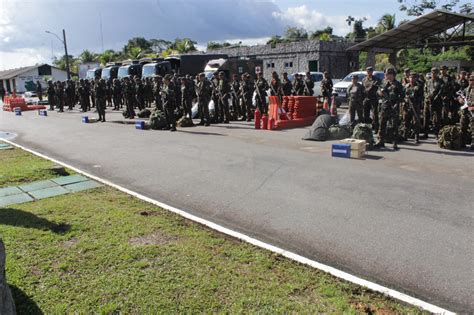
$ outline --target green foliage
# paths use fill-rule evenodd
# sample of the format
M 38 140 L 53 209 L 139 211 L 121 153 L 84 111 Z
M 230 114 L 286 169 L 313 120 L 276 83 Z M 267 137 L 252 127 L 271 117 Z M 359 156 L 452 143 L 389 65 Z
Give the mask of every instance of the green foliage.
M 290 41 L 296 41 L 307 40 L 308 38 L 308 34 L 306 30 L 302 28 L 294 27 L 288 27 L 285 32 L 285 38 Z
M 396 19 L 395 14 L 391 15 L 392 14 L 384 14 L 379 20 L 377 27 L 377 32 L 380 34 L 395 28 L 396 23 Z
M 129 39 L 127 43 L 124 47 L 123 49 L 123 53 L 127 55 L 135 55 L 138 50 L 137 51 L 137 47 L 141 52 L 151 52 L 152 43 L 142 37 L 134 37 L 136 38 Z
M 105 50 L 103 53 L 98 55 L 98 59 L 102 65 L 105 65 L 110 62 L 114 62 L 119 61 L 122 59 L 124 59 L 122 54 L 113 50 L 109 49 L 110 50 Z
M 346 20 L 346 21 L 349 26 L 353 25 L 353 31 L 345 36 L 352 41 L 359 42 L 364 41 L 367 37 L 367 31 L 368 30 L 363 27 L 363 23 L 368 19 L 364 18 L 366 17 L 359 19 L 354 18 L 356 17 L 348 16 Z
M 449 0 L 397 0 L 400 4 L 399 10 L 405 11 L 407 15 L 412 16 L 419 16 L 424 14 L 426 10 L 441 9 L 449 11 L 454 11 L 454 9 L 459 8 L 461 13 L 469 13 L 472 9 L 472 5 L 471 1 Z
M 171 44 L 170 48 L 175 51 L 179 53 L 185 53 L 197 50 L 195 46 L 196 44 L 197 46 L 197 42 L 192 40 L 188 38 L 178 38 Z
M 224 48 L 232 46 L 232 44 L 227 42 L 225 42 L 221 43 L 212 41 L 207 43 L 207 49 L 210 50 Z
M 429 72 L 431 68 L 434 61 L 459 60 L 464 60 L 468 61 L 473 59 L 472 58 L 474 51 L 472 47 L 464 46 L 466 47 L 453 48 L 447 49 L 444 53 L 434 49 L 408 49 L 400 51 L 398 55 L 399 59 L 398 60 L 399 68 L 409 68 L 416 72 L 425 73 Z
M 97 55 L 94 53 L 88 50 L 84 50 L 79 56 L 79 59 L 82 63 L 93 62 L 97 60 Z

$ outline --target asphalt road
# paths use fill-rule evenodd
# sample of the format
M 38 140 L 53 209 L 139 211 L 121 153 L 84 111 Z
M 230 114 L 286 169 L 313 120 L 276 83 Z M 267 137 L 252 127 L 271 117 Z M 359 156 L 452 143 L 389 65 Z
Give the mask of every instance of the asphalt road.
M 49 117 L 39 117 L 36 112 L 23 113 L 19 118 L 12 113 L 0 112 L 0 130 L 17 133 L 16 142 L 147 196 L 185 210 L 198 216 L 364 278 L 406 293 L 452 311 L 474 312 L 474 152 L 459 152 L 440 150 L 431 139 L 419 145 L 402 145 L 398 153 L 389 149 L 375 152 L 366 160 L 349 160 L 330 157 L 330 142 L 320 143 L 300 140 L 306 130 L 274 131 L 256 131 L 249 123 L 237 122 L 228 125 L 188 128 L 176 132 L 135 130 L 133 126 L 110 121 L 122 121 L 120 113 L 109 114 L 107 123 L 82 124 L 80 113 L 49 113 Z

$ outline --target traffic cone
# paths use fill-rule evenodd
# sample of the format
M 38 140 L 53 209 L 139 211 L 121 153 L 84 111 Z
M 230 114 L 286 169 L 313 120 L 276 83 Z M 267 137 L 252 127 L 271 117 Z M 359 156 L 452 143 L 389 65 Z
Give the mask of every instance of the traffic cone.
M 268 127 L 268 115 L 263 115 L 262 118 L 262 129 L 266 130 Z
M 275 120 L 272 116 L 272 119 L 271 117 L 268 123 L 268 130 L 274 130 L 275 128 Z
M 337 108 L 335 100 L 335 98 L 333 95 L 331 101 L 331 106 L 330 110 L 331 116 L 336 117 L 337 117 L 338 113 L 337 115 Z
M 255 129 L 260 129 L 261 125 L 261 114 L 258 108 L 257 108 L 254 113 L 254 123 Z

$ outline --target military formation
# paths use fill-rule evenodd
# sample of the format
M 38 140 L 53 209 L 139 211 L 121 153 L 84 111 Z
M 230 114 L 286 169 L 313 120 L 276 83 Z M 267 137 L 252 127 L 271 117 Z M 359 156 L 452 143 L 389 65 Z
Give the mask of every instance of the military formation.
M 419 143 L 421 138 L 428 139 L 428 134 L 432 132 L 437 140 L 444 126 L 460 124 L 464 143 L 469 144 L 474 132 L 474 124 L 468 106 L 473 106 L 474 98 L 474 74 L 467 78 L 467 74 L 464 70 L 456 76 L 448 73 L 448 68 L 444 66 L 440 69 L 432 68 L 430 73 L 425 76 L 410 71 L 410 69 L 405 69 L 401 82 L 396 79 L 396 69 L 388 68 L 385 72 L 385 78 L 382 82 L 373 75 L 374 70 L 371 66 L 367 68 L 367 75 L 360 83 L 358 76 L 354 76 L 347 90 L 349 106 L 350 120 L 353 126 L 359 122 L 370 123 L 379 137 L 375 147 L 384 147 L 388 137 L 393 144 L 393 149 L 398 149 L 398 143 L 414 137 L 415 142 Z
M 252 121 L 254 106 L 263 114 L 268 114 L 267 96 L 313 96 L 315 84 L 309 72 L 305 75 L 295 74 L 291 81 L 286 73 L 282 73 L 282 80 L 277 73 L 273 71 L 270 83 L 259 72 L 254 79 L 249 73 L 231 75 L 229 80 L 224 72 L 216 72 L 209 81 L 204 72 L 194 77 L 188 75 L 180 77 L 176 75 L 157 76 L 144 78 L 134 77 L 106 80 L 102 79 L 56 82 L 49 81 L 46 91 L 50 109 L 63 112 L 65 108 L 72 110 L 78 103 L 83 113 L 95 108 L 100 121 L 105 122 L 106 107 L 113 107 L 113 110 L 122 110 L 125 118 L 134 118 L 141 111 L 151 107 L 164 113 L 168 125 L 164 129 L 175 131 L 178 119 L 183 117 L 192 119 L 192 105 L 198 103 L 199 125 L 209 126 L 210 124 L 227 123 L 232 120 Z M 350 120 L 353 125 L 360 122 L 371 124 L 378 137 L 376 147 L 384 147 L 388 138 L 393 144 L 394 149 L 398 149 L 398 143 L 412 137 L 417 144 L 431 132 L 438 138 L 440 130 L 447 125 L 460 124 L 464 139 L 470 138 L 469 130 L 473 131 L 471 113 L 464 108 L 460 109 L 464 102 L 472 105 L 474 98 L 473 84 L 474 76 L 467 77 L 467 73 L 463 71 L 456 78 L 449 74 L 447 67 L 434 68 L 425 76 L 414 73 L 406 68 L 401 82 L 396 79 L 396 71 L 393 67 L 386 70 L 384 80 L 380 81 L 373 74 L 375 69 L 368 67 L 366 76 L 360 83 L 358 76 L 354 76 L 347 90 Z M 325 71 L 321 86 L 321 97 L 328 99 L 333 95 L 333 83 L 329 73 Z M 37 81 L 37 92 L 39 99 L 43 97 L 41 84 Z M 212 116 L 208 105 L 212 99 L 214 106 L 214 112 Z

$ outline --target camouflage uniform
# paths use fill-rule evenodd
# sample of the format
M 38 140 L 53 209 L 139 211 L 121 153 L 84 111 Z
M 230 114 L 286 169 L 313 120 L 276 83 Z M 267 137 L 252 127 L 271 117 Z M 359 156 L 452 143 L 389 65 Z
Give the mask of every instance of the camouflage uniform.
M 394 79 L 393 81 L 385 80 L 379 88 L 380 104 L 380 127 L 378 135 L 378 141 L 377 146 L 383 146 L 385 142 L 388 122 L 392 121 L 393 141 L 394 149 L 398 149 L 398 144 L 399 112 L 398 106 L 404 98 L 404 89 L 400 82 Z M 392 74 L 395 76 L 395 69 L 388 69 L 386 74 Z
M 209 113 L 209 109 L 208 105 L 211 99 L 212 89 L 211 83 L 207 80 L 204 74 L 200 74 L 199 81 L 197 84 L 196 90 L 196 94 L 198 99 L 198 109 L 199 115 L 201 120 L 199 124 L 202 125 L 209 126 L 210 120 Z
M 408 83 L 405 87 L 405 101 L 402 107 L 403 127 L 403 138 L 408 139 L 410 130 L 413 130 L 416 143 L 419 143 L 419 135 L 421 127 L 420 121 L 421 109 L 423 101 L 423 90 L 419 84 L 415 83 L 414 84 Z
M 107 87 L 106 83 L 104 79 L 101 79 L 96 85 L 95 90 L 95 94 L 97 111 L 99 116 L 99 121 L 104 122 L 105 122 L 106 96 L 107 98 Z
M 64 112 L 64 106 L 65 94 L 63 86 L 61 82 L 57 80 L 56 85 L 56 102 L 58 109 L 59 107 L 59 112 Z
M 471 144 L 471 150 L 474 149 L 474 115 L 470 112 L 468 108 L 464 108 L 466 109 L 461 110 L 460 117 L 460 122 L 461 132 L 464 144 Z M 474 83 L 473 86 L 469 86 L 463 91 L 467 101 L 467 105 L 471 107 L 474 106 Z M 470 80 L 474 81 L 474 77 L 472 75 Z M 470 133 L 468 132 L 470 128 Z
M 167 124 L 166 130 L 176 131 L 176 120 L 174 112 L 176 108 L 176 100 L 175 89 L 174 84 L 170 83 L 171 78 L 168 74 L 165 78 L 165 83 L 161 92 L 163 106 Z
M 374 131 L 378 134 L 379 124 L 379 107 L 378 100 L 377 91 L 380 85 L 380 81 L 373 75 L 370 79 L 367 75 L 362 81 L 362 85 L 364 86 L 364 90 L 365 96 L 363 103 L 363 117 L 364 123 L 372 123 Z M 374 113 L 371 119 L 371 110 Z M 367 71 L 371 71 L 369 67 Z
M 426 82 L 425 87 L 425 100 L 423 116 L 424 116 L 424 124 L 425 136 L 428 136 L 430 121 L 433 125 L 435 135 L 438 136 L 439 131 L 442 126 L 442 114 L 443 104 L 441 96 L 443 89 L 444 84 L 443 80 L 438 77 L 434 78 L 434 77 Z
M 56 102 L 55 103 L 56 97 L 56 92 L 53 83 L 50 81 L 48 81 L 48 86 L 47 91 L 48 101 L 50 108 L 51 111 L 54 111 L 54 109 Z
M 299 96 L 303 96 L 305 93 L 305 85 L 303 81 L 301 79 L 299 75 L 295 75 L 293 85 L 293 91 L 295 95 Z
M 231 88 L 229 83 L 227 79 L 224 77 L 224 73 L 221 73 L 218 87 L 219 95 L 219 107 L 221 112 L 219 116 L 224 118 L 224 123 L 229 123 L 230 119 L 229 104 L 229 100 Z
M 241 108 L 240 104 L 241 96 L 239 91 L 240 87 L 240 83 L 237 75 L 235 75 L 231 83 L 231 96 L 234 114 L 235 112 L 238 119 L 238 116 L 243 116 L 244 114 L 243 108 Z
M 124 98 L 126 102 L 126 117 L 129 118 L 133 119 L 135 117 L 134 104 L 135 95 L 134 90 L 134 86 L 133 86 L 131 81 L 127 78 L 126 77 L 123 84 L 123 88 Z
M 262 114 L 263 115 L 268 113 L 268 105 L 266 100 L 267 92 L 269 86 L 267 82 L 263 77 L 263 75 L 259 77 L 258 77 L 255 83 L 256 93 L 257 91 L 256 99 L 256 103 L 257 107 Z
M 113 81 L 112 91 L 113 97 L 114 110 L 120 110 L 120 109 L 122 105 L 122 85 L 120 81 L 121 80 L 115 79 Z
M 153 83 L 153 93 L 155 101 L 155 105 L 156 109 L 163 111 L 161 95 L 160 95 L 162 84 L 162 80 L 160 76 L 156 76 Z
M 357 81 L 353 80 L 353 82 L 348 86 L 347 91 L 349 107 L 351 125 L 355 126 L 355 115 L 357 111 L 358 120 L 359 122 L 363 121 L 363 101 L 365 96 L 364 87 Z
M 333 86 L 333 82 L 332 80 L 327 72 L 324 73 L 325 76 L 321 82 L 320 87 L 321 85 L 321 93 L 323 98 L 330 99 L 331 95 L 332 97 Z
M 308 72 L 304 81 L 304 95 L 307 96 L 313 96 L 314 92 L 314 82 L 310 74 Z
M 293 87 L 291 82 L 288 78 L 286 73 L 284 73 L 283 76 L 283 80 L 281 86 L 281 92 L 283 96 L 291 96 L 292 94 Z
M 36 92 L 37 96 L 39 99 L 39 101 L 42 101 L 43 99 L 43 94 L 42 87 L 40 81 L 37 81 L 36 86 Z
M 188 80 L 188 79 L 184 78 L 181 82 L 181 105 L 183 109 L 183 117 L 189 116 L 187 117 L 192 118 L 192 108 L 193 90 L 191 84 L 193 83 Z
M 242 81 L 240 89 L 243 101 L 243 120 L 245 117 L 247 121 L 250 122 L 252 118 L 252 99 L 254 90 L 254 86 L 250 80 L 250 76 L 246 75 L 244 80 Z

